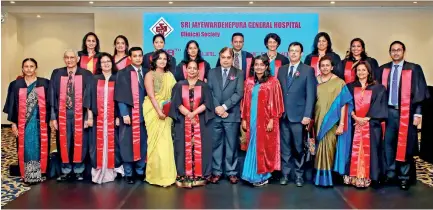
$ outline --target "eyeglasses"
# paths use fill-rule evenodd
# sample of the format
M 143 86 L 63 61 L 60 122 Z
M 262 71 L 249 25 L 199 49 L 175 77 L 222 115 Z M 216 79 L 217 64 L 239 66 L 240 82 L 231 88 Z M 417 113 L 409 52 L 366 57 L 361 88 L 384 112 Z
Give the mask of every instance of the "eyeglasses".
M 111 63 L 111 61 L 101 61 L 101 64 L 104 64 Z
M 403 49 L 393 49 L 392 48 L 391 53 L 396 53 L 399 52 L 397 53 L 403 52 Z

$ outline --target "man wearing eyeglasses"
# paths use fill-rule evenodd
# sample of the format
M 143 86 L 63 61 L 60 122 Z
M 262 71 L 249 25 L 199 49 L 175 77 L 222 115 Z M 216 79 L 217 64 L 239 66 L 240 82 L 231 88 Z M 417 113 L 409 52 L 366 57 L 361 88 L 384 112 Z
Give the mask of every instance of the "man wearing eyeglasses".
M 386 87 L 388 92 L 388 117 L 385 128 L 384 145 L 384 151 L 385 155 L 384 162 L 385 183 L 392 181 L 396 178 L 399 180 L 401 189 L 407 190 L 409 186 L 410 173 L 415 170 L 415 165 L 413 161 L 413 155 L 418 152 L 417 127 L 421 122 L 422 118 L 421 113 L 421 103 L 429 97 L 426 81 L 421 66 L 417 64 L 405 61 L 404 57 L 406 49 L 405 45 L 400 41 L 395 41 L 390 44 L 389 53 L 392 61 L 380 67 L 377 80 Z
M 289 45 L 289 57 L 290 63 L 282 67 L 278 72 L 278 79 L 281 85 L 283 94 L 285 112 L 280 120 L 281 144 L 281 166 L 282 176 L 280 180 L 280 185 L 287 185 L 292 168 L 296 176 L 295 184 L 300 188 L 303 184 L 304 164 L 305 160 L 304 143 L 305 127 L 310 123 L 312 116 L 317 93 L 316 87 L 317 83 L 314 73 L 314 69 L 300 61 L 303 51 L 302 43 L 294 42 Z

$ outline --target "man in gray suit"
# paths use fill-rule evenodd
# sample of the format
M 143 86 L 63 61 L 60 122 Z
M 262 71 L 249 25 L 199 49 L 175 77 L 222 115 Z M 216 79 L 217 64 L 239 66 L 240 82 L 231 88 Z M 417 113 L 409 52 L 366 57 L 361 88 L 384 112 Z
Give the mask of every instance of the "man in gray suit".
M 305 160 L 304 141 L 306 127 L 310 122 L 312 117 L 317 91 L 317 81 L 315 77 L 313 68 L 300 62 L 303 51 L 302 43 L 294 42 L 289 45 L 289 57 L 290 63 L 282 67 L 277 74 L 283 91 L 284 107 L 285 112 L 280 120 L 281 144 L 281 164 L 282 176 L 280 180 L 280 184 L 287 185 L 291 169 L 294 168 L 296 176 L 296 185 L 300 188 L 303 184 L 303 165 Z
M 213 69 L 209 71 L 208 80 L 208 84 L 213 96 L 213 102 L 215 106 L 215 112 L 217 116 L 214 123 L 213 146 L 213 151 L 212 176 L 209 181 L 216 184 L 220 179 L 223 172 L 222 164 L 224 163 L 225 174 L 229 177 L 230 182 L 235 185 L 238 181 L 237 174 L 237 151 L 239 144 L 239 128 L 241 119 L 240 108 L 240 102 L 243 97 L 244 80 L 242 71 L 232 66 L 234 53 L 232 49 L 225 47 L 219 52 L 219 57 L 221 66 Z

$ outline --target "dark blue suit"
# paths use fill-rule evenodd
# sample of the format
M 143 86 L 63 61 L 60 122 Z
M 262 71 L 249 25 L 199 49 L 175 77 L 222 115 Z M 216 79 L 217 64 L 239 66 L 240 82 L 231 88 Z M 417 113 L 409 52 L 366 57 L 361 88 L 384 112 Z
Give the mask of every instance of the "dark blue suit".
M 294 168 L 297 177 L 302 177 L 303 173 L 303 166 L 305 157 L 304 148 L 304 144 L 305 126 L 300 123 L 304 117 L 312 119 L 312 117 L 317 91 L 317 82 L 315 77 L 313 68 L 302 63 L 299 63 L 297 70 L 293 69 L 294 71 L 292 79 L 288 78 L 290 64 L 282 66 L 278 73 L 278 79 L 281 85 L 283 94 L 285 112 L 280 120 L 281 138 L 281 168 L 283 176 L 288 176 L 292 168 Z
M 216 117 L 214 121 L 213 142 L 213 161 L 212 166 L 213 175 L 221 175 L 223 171 L 222 164 L 224 161 L 226 175 L 231 176 L 236 176 L 237 174 L 236 167 L 237 169 L 237 152 L 239 145 L 239 130 L 241 117 L 240 108 L 240 102 L 243 97 L 244 80 L 242 71 L 233 67 L 232 66 L 228 72 L 228 77 L 225 85 L 223 85 L 222 70 L 220 66 L 209 71 L 208 84 L 213 96 L 213 102 L 215 107 L 225 105 L 227 108 L 226 112 L 229 114 L 227 118 Z

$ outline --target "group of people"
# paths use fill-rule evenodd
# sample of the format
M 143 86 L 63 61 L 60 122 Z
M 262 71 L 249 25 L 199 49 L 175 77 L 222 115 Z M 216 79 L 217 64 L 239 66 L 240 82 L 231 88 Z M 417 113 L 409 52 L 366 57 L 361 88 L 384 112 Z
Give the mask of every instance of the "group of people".
M 333 186 L 336 181 L 360 187 L 397 181 L 402 189 L 409 189 L 411 172 L 415 170 L 413 160 L 417 150 L 417 127 L 421 122 L 421 104 L 429 95 L 421 66 L 404 60 L 406 48 L 402 42 L 394 41 L 389 48 L 390 62 L 379 67 L 375 59 L 367 56 L 364 40 L 358 38 L 351 40 L 349 52 L 343 60 L 333 51 L 330 36 L 324 32 L 317 33 L 312 52 L 302 63 L 303 45 L 296 41 L 288 46 L 288 58 L 276 52 L 282 40 L 275 32 L 264 37 L 264 44 L 268 50 L 266 54 L 255 56 L 243 50 L 244 34 L 234 33 L 232 37 L 232 48 L 226 47 L 221 49 L 216 67 L 212 69 L 201 55 L 199 44 L 193 39 L 186 44 L 183 60 L 176 66 L 176 59 L 163 50 L 166 39 L 160 33 L 153 37 L 154 51 L 144 54 L 140 47 L 129 47 L 127 38 L 121 35 L 114 39 L 114 55 L 99 51 L 99 38 L 91 32 L 83 37 L 82 51 L 66 50 L 63 58 L 66 66 L 53 71 L 50 80 L 37 77 L 37 61 L 29 57 L 22 61 L 22 75 L 10 84 L 4 110 L 12 124 L 12 130 L 17 139 L 19 165 L 22 179 L 27 183 L 41 182 L 49 161 L 50 131 L 55 129 L 57 148 L 60 157 L 62 174 L 56 180 L 83 180 L 86 156 L 90 157 L 92 181 L 96 183 L 112 182 L 120 173 L 132 185 L 137 178 L 148 183 L 165 187 L 175 184 L 179 187 L 190 188 L 218 182 L 225 176 L 232 184 L 238 183 L 239 178 L 256 186 L 264 186 L 271 178 L 278 179 L 282 186 L 292 181 L 299 187 L 303 186 L 307 171 L 314 171 L 312 181 L 317 186 Z

